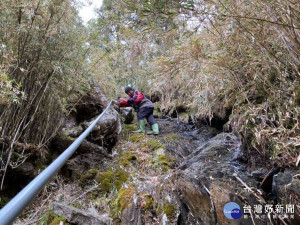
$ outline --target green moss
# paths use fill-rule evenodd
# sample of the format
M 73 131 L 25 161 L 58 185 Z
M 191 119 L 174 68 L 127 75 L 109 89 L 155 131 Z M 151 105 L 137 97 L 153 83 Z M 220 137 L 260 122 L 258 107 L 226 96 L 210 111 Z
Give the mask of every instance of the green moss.
M 170 162 L 168 162 L 165 155 L 160 155 L 159 157 L 158 155 L 158 159 L 160 163 L 166 166 L 170 167 Z
M 64 225 L 68 225 L 70 223 L 66 223 L 66 219 L 61 217 L 57 218 L 56 218 L 48 225 L 60 225 L 60 222 L 63 222 Z
M 178 114 L 179 119 L 181 119 L 183 121 L 188 122 L 189 118 L 189 114 L 184 112 Z
M 156 214 L 158 215 L 162 213 L 163 211 L 163 207 L 160 205 L 158 205 L 156 209 Z
M 127 135 L 131 132 L 135 130 L 137 130 L 137 126 L 134 124 L 122 124 L 122 128 L 121 135 L 123 136 Z
M 144 134 L 140 133 L 132 133 L 134 134 L 130 134 L 129 138 L 128 136 L 128 141 L 135 143 L 139 143 L 146 139 L 146 136 Z
M 129 177 L 128 174 L 121 170 L 117 170 L 115 174 L 115 180 L 114 184 L 118 191 L 122 186 L 122 184 L 126 182 L 127 181 Z
M 176 206 L 170 203 L 166 203 L 168 204 L 165 204 L 163 208 L 163 212 L 166 214 L 167 218 L 171 219 L 172 217 L 173 219 L 176 215 L 176 210 L 177 210 Z
M 118 160 L 118 164 L 123 166 L 126 167 L 130 166 L 130 162 L 137 160 L 137 158 L 136 154 L 134 154 L 131 152 L 127 150 L 128 151 L 124 151 L 120 156 Z
M 83 187 L 83 186 L 87 186 L 85 185 L 89 183 L 94 179 L 95 179 L 95 178 L 99 172 L 99 171 L 95 169 L 91 169 L 89 170 L 80 177 L 79 181 L 79 185 Z
M 165 150 L 165 146 L 158 140 L 155 140 L 153 139 L 146 142 L 146 143 L 141 146 L 143 147 L 147 147 L 151 150 L 159 149 L 160 148 L 164 148 Z
M 153 208 L 153 204 L 154 200 L 152 196 L 150 195 L 146 195 L 145 198 L 146 203 L 144 207 L 146 210 L 152 210 Z
M 59 225 L 61 221 L 65 224 L 63 225 L 69 225 L 69 223 L 66 223 L 66 219 L 56 214 L 51 210 L 48 211 L 43 215 L 41 220 L 38 223 L 38 225 Z
M 162 169 L 162 171 L 166 173 L 169 169 L 169 166 L 163 166 Z
M 136 160 L 137 160 L 137 158 L 134 154 L 130 154 L 132 155 L 127 156 L 127 160 L 131 161 Z
M 132 188 L 123 188 L 119 190 L 118 195 L 116 199 L 111 206 L 112 206 L 112 215 L 114 218 L 118 217 L 120 211 L 122 213 L 124 209 L 128 206 L 129 206 L 132 201 L 135 190 Z
M 78 209 L 83 209 L 84 208 L 82 203 L 75 201 L 75 202 L 70 204 L 70 206 L 74 207 Z
M 154 109 L 154 110 L 153 114 L 157 116 L 158 118 L 162 118 L 163 114 L 159 109 Z
M 125 157 L 120 157 L 118 160 L 118 164 L 122 166 L 126 167 L 130 166 L 130 164 L 129 160 Z
M 172 166 L 170 165 L 178 160 L 174 158 L 169 154 L 165 155 L 162 155 L 158 156 L 158 161 L 162 164 L 169 167 Z
M 100 183 L 100 187 L 101 191 L 110 192 L 114 186 L 118 191 L 122 186 L 122 184 L 126 182 L 129 176 L 123 170 L 119 170 L 113 171 L 114 170 L 109 170 L 103 173 L 99 173 L 96 178 L 96 181 Z
M 173 142 L 179 140 L 180 140 L 180 138 L 177 134 L 173 133 L 169 134 L 168 134 L 163 138 L 168 142 Z

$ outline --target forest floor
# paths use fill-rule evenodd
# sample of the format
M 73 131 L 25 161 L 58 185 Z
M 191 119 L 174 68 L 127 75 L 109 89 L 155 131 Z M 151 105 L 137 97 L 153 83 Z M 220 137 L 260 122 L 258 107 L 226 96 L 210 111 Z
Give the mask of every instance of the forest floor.
M 165 214 L 167 219 L 173 217 L 176 210 L 171 204 L 172 192 L 174 188 L 171 177 L 183 158 L 188 155 L 201 144 L 218 132 L 212 128 L 206 127 L 201 130 L 175 119 L 157 119 L 160 126 L 160 134 L 156 136 L 140 134 L 134 134 L 130 132 L 138 128 L 135 124 L 123 124 L 123 130 L 120 136 L 120 140 L 114 148 L 112 154 L 114 159 L 99 159 L 99 168 L 91 168 L 87 171 L 82 171 L 82 176 L 77 180 L 70 180 L 59 174 L 50 182 L 16 222 L 15 224 L 54 224 L 56 217 L 52 210 L 52 202 L 63 202 L 78 209 L 113 217 L 116 221 L 120 220 L 120 211 L 124 210 L 124 196 L 132 200 L 136 192 L 138 196 L 140 204 L 149 211 L 147 218 L 153 223 L 158 222 Z M 158 191 L 158 187 L 163 187 Z
M 246 171 L 246 165 L 239 164 L 237 157 L 240 151 L 240 143 L 233 134 L 221 133 L 213 128 L 204 126 L 197 130 L 194 126 L 175 119 L 169 119 L 157 119 L 160 126 L 160 134 L 156 136 L 131 133 L 138 128 L 135 124 L 123 124 L 120 139 L 112 151 L 112 159 L 103 157 L 96 160 L 98 164 L 70 177 L 66 177 L 63 171 L 47 185 L 33 203 L 22 215 L 15 224 L 28 225 L 32 224 L 47 225 L 73 224 L 147 224 L 151 225 L 158 224 L 196 224 L 200 221 L 211 224 L 226 223 L 227 219 L 222 212 L 225 202 L 236 201 L 240 205 L 268 203 L 254 187 L 259 183 Z M 254 218 L 256 224 L 266 224 L 266 220 Z M 253 224 L 250 216 L 243 224 Z M 280 174 L 284 178 L 291 174 Z M 211 214 L 211 210 L 215 211 L 215 214 Z M 58 208 L 57 203 L 61 204 Z

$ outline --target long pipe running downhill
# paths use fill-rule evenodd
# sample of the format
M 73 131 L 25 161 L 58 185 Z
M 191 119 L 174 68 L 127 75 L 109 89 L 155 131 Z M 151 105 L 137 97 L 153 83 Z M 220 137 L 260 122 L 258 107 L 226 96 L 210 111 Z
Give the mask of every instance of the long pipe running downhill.
M 1 209 L 0 214 L 0 225 L 8 225 L 12 223 L 16 218 L 33 199 L 39 192 L 42 188 L 58 171 L 72 155 L 76 150 L 84 139 L 87 137 L 94 127 L 112 104 L 111 100 L 108 105 L 105 109 L 93 122 L 65 151 L 53 162 L 44 170 L 21 191 L 8 203 Z

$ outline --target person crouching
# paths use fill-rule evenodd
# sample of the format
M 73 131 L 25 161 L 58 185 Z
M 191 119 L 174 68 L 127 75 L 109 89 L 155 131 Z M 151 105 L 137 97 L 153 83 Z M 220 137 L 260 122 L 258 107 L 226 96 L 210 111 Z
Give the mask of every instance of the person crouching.
M 146 133 L 148 134 L 152 134 L 157 135 L 159 134 L 159 128 L 158 124 L 155 120 L 153 114 L 154 108 L 154 104 L 141 93 L 140 91 L 136 90 L 129 86 L 128 86 L 126 87 L 125 88 L 125 93 L 130 97 L 128 98 L 121 98 L 119 101 L 120 107 L 129 107 L 129 106 L 133 107 L 137 114 L 138 119 L 139 123 L 139 129 L 136 131 L 132 131 L 135 133 L 145 133 L 145 123 L 144 119 L 147 119 L 148 124 L 152 127 L 152 131 Z

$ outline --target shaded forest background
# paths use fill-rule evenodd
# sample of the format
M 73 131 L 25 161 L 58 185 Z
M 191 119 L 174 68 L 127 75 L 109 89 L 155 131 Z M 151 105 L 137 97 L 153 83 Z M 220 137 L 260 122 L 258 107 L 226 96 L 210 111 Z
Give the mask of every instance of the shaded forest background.
M 212 121 L 217 118 L 222 121 L 242 138 L 246 157 L 250 164 L 256 164 L 259 158 L 272 164 L 288 166 L 297 166 L 299 162 L 300 142 L 299 130 L 300 90 L 300 3 L 296 0 L 247 1 L 243 0 L 178 1 L 158 0 L 153 1 L 139 0 L 104 0 L 102 7 L 97 10 L 98 17 L 85 26 L 78 15 L 78 3 L 71 0 L 3 0 L 0 4 L 0 108 L 1 156 L 0 168 L 2 176 L 8 167 L 14 168 L 23 163 L 32 152 L 45 148 L 76 104 L 93 86 L 95 82 L 100 84 L 109 99 L 123 95 L 123 87 L 129 84 L 148 94 L 150 98 L 157 100 L 156 107 L 163 115 L 173 115 L 182 111 L 188 113 L 193 121 Z

